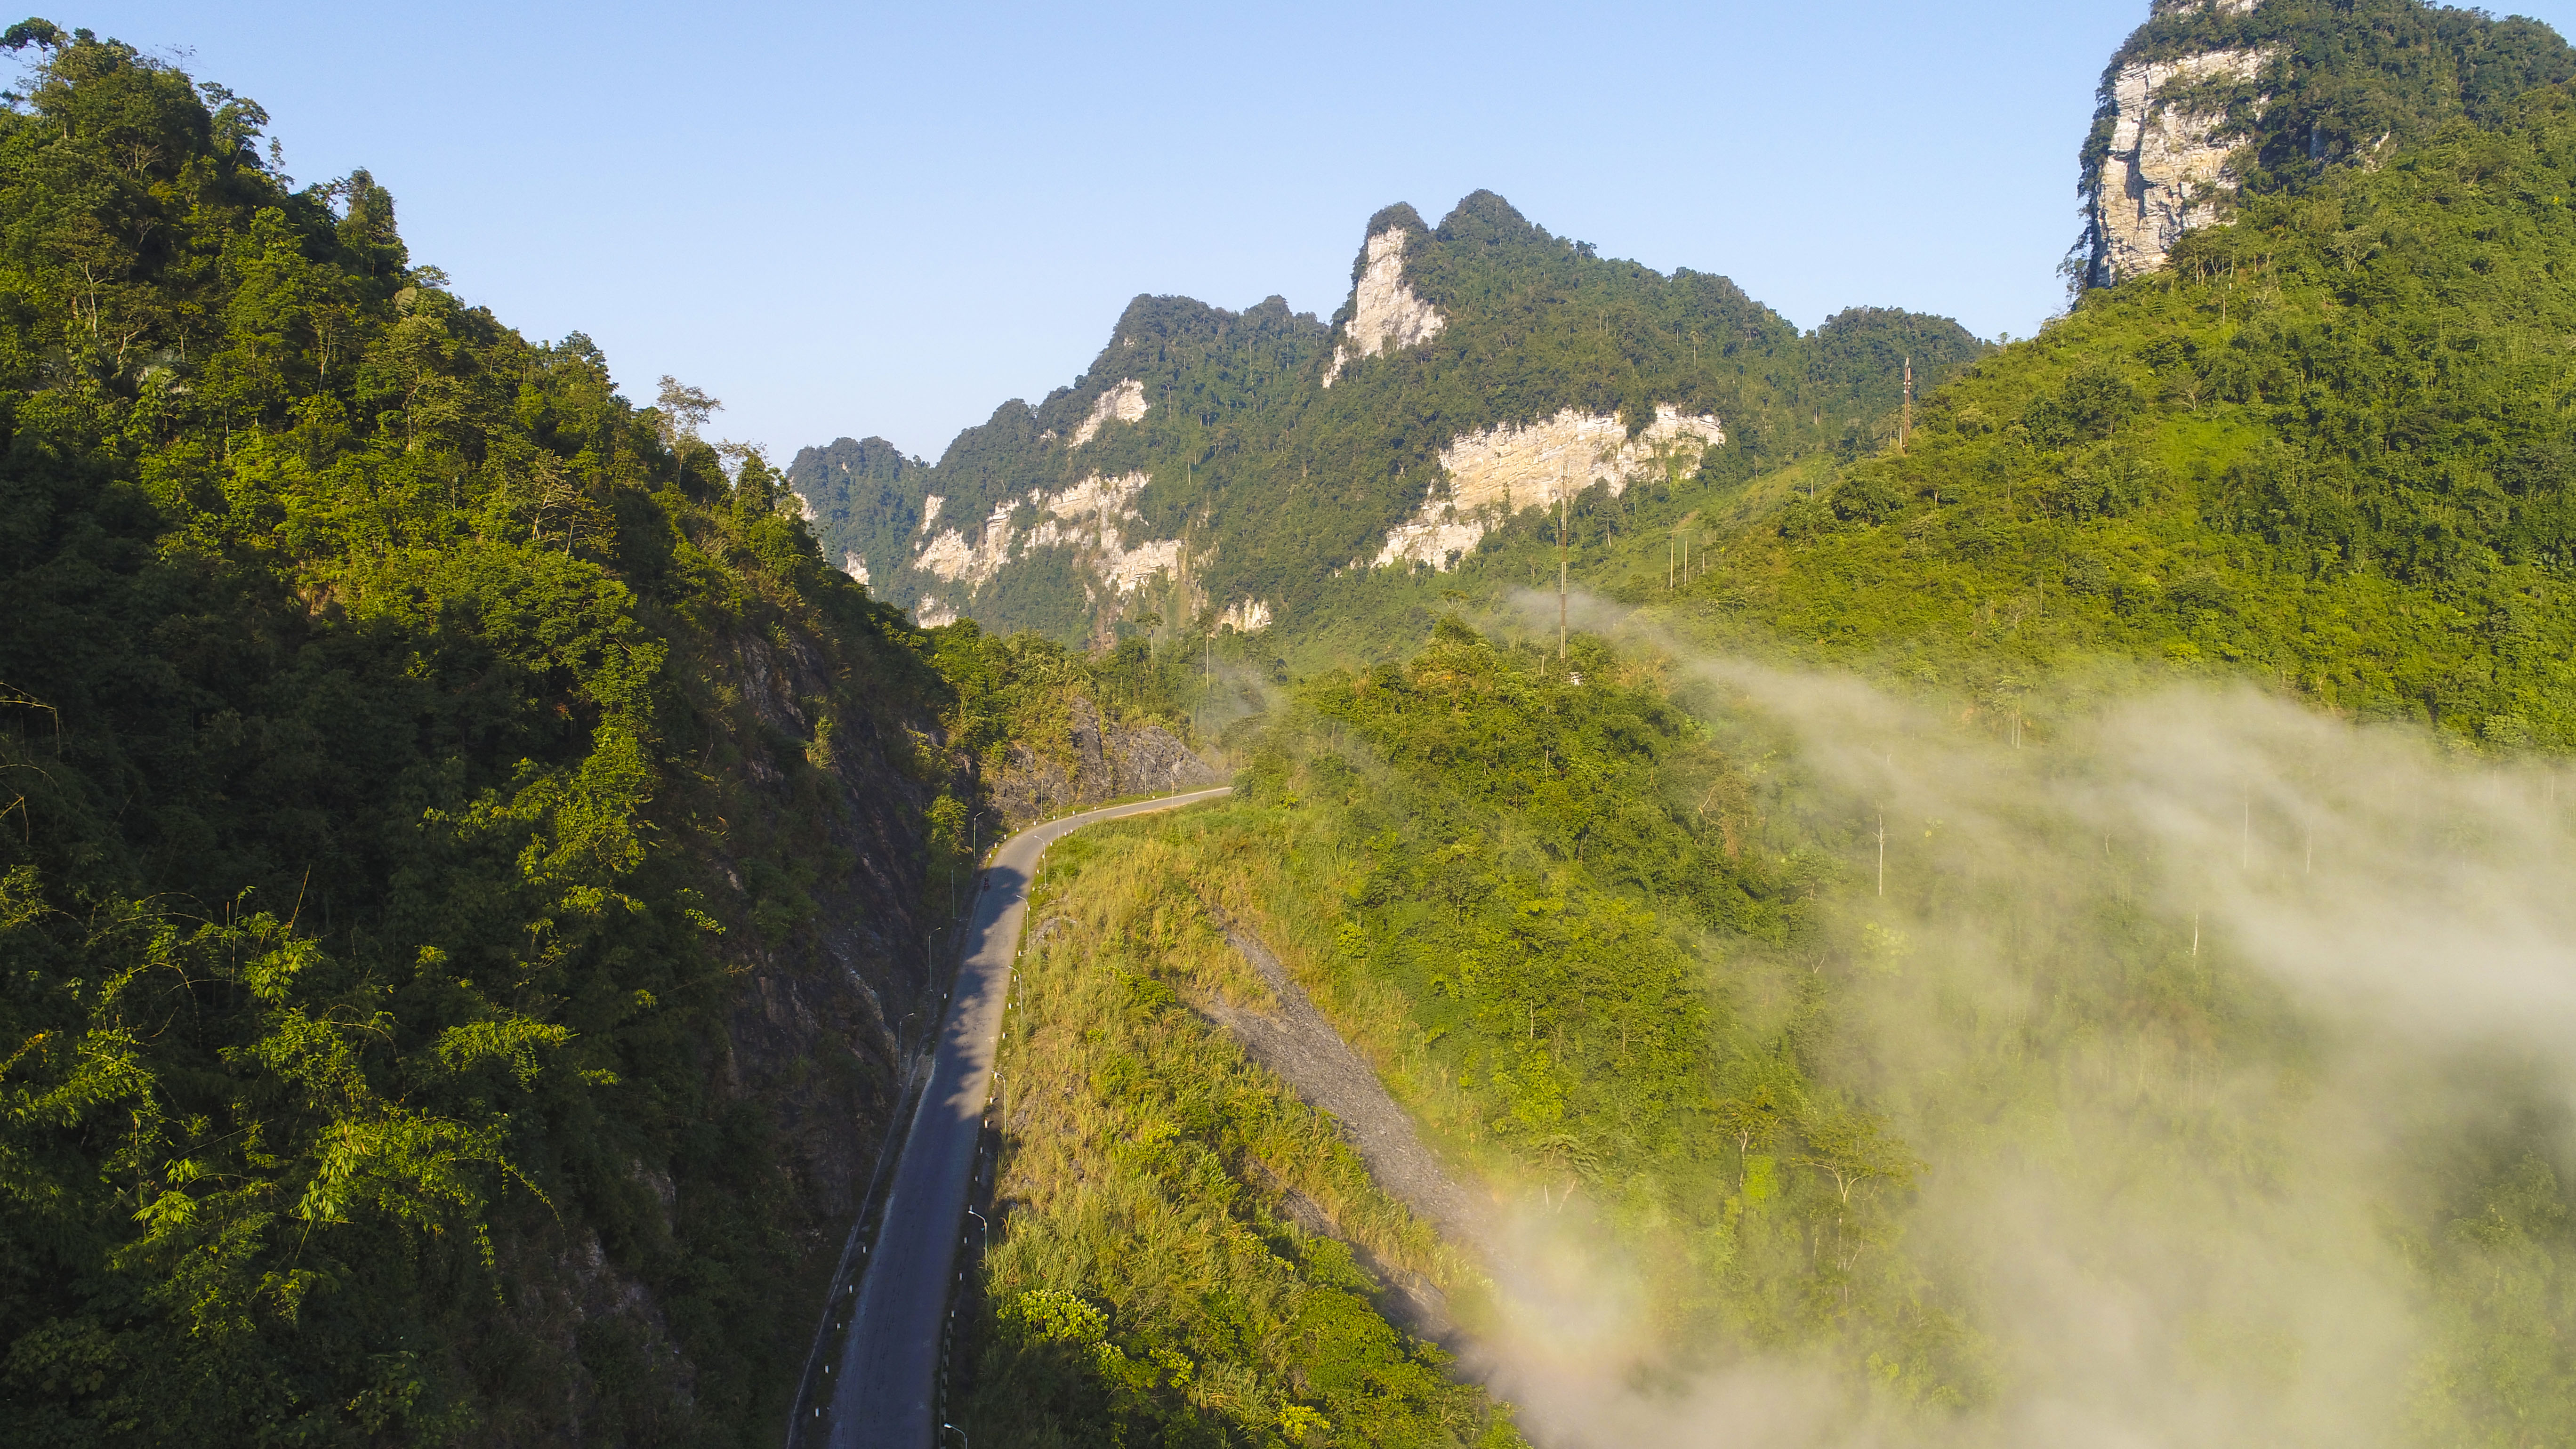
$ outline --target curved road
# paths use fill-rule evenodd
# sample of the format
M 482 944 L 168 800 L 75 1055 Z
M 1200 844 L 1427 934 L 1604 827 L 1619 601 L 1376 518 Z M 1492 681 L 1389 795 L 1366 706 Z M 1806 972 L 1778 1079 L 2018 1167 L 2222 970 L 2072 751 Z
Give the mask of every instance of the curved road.
M 1032 827 L 1005 841 L 981 874 L 970 926 L 969 949 L 960 966 L 927 1086 L 919 1098 L 837 1371 L 828 1442 L 832 1449 L 930 1449 L 943 1318 L 953 1281 L 994 1053 L 1033 874 L 1045 849 L 1060 837 L 1089 823 L 1186 806 L 1229 794 L 1229 786 L 1094 810 Z

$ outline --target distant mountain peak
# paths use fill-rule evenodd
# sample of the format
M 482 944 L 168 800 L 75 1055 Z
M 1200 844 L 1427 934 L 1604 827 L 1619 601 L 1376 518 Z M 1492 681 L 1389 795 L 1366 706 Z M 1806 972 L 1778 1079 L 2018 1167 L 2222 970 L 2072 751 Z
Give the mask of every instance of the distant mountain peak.
M 1349 297 L 1328 324 L 1273 297 L 1238 313 L 1182 296 L 1135 296 L 1084 371 L 1033 405 L 1011 401 L 956 437 L 933 465 L 847 440 L 797 455 L 788 481 L 809 499 L 825 551 L 924 624 L 971 616 L 984 626 L 1106 645 L 1146 630 L 1164 638 L 1227 629 L 1298 637 L 1337 616 L 1336 579 L 1451 574 L 1511 545 L 1516 520 L 1564 495 L 1632 514 L 1639 494 L 1682 485 L 1712 458 L 1734 479 L 1750 475 L 1750 458 L 1828 444 L 1851 452 L 1891 426 L 1907 358 L 1925 388 L 1982 350 L 1954 321 L 1872 309 L 1846 311 L 1809 337 L 1713 273 L 1654 271 L 1545 232 L 1490 190 L 1463 197 L 1434 228 L 1402 203 L 1371 216 L 1354 257 Z

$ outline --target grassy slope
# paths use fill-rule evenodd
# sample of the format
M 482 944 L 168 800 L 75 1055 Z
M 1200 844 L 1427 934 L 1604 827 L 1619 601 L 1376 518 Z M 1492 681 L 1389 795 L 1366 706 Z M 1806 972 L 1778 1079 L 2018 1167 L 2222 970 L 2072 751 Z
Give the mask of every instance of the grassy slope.
M 2186 1255 L 2265 1245 L 2280 1273 L 2184 1278 L 2189 1359 L 2171 1370 L 2178 1394 L 2260 1402 L 2298 1338 L 2301 1273 L 2341 1284 L 2325 1232 L 2353 1230 L 2342 1204 L 2365 1203 L 2372 1260 L 2399 1264 L 2425 1336 L 2409 1357 L 2403 1442 L 2513 1442 L 2514 1425 L 2563 1425 L 2576 1383 L 2561 1287 L 2576 1260 L 2563 1186 L 2545 1164 L 2555 1112 L 2510 1061 L 2474 1070 L 2475 1122 L 2414 1101 L 2391 1117 L 2404 1151 L 2362 1164 L 2312 1117 L 2332 1047 L 2263 977 L 2170 912 L 2128 858 L 2032 825 L 2031 860 L 2057 862 L 2035 890 L 2027 862 L 1981 832 L 1904 843 L 1884 897 L 1870 887 L 1868 826 L 1781 762 L 1765 726 L 1716 707 L 1705 730 L 1672 712 L 1657 668 L 1578 640 L 1579 688 L 1541 651 L 1503 649 L 1450 627 L 1412 664 L 1313 682 L 1267 722 L 1234 802 L 1158 829 L 1056 906 L 1090 925 L 1017 1009 L 1035 1032 L 1026 1066 L 1074 1088 L 1069 1106 L 1012 1118 L 1011 1194 L 1045 1206 L 1001 1223 L 994 1303 L 1023 1354 L 1043 1289 L 1085 1299 L 1138 1344 L 1189 1341 L 1189 1375 L 1239 1374 L 1259 1356 L 1213 1332 L 1220 1274 L 1195 1223 L 1227 1200 L 1270 1201 L 1229 1145 L 1266 1129 L 1277 1099 L 1244 1094 L 1232 1053 L 1140 977 L 1187 989 L 1245 977 L 1205 925 L 1204 900 L 1249 917 L 1446 1154 L 1601 1258 L 1656 1265 L 1635 1283 L 1620 1350 L 1684 1373 L 1779 1357 L 1841 1370 L 1842 1414 L 1927 1442 L 1990 1430 L 2049 1353 L 1995 1294 L 2027 1266 L 2019 1243 L 1916 1219 L 1918 1180 L 1944 1188 L 1951 1211 L 2045 1175 L 2076 1205 L 2047 1229 L 2107 1265 L 2175 1232 Z M 1170 1395 L 1130 1401 L 1130 1425 L 1202 1422 Z M 1101 1144 L 1160 1139 L 1170 1122 L 1210 1157 L 1168 1158 Z M 1010 1419 L 1018 1388 L 981 1410 L 1036 1437 L 1074 1411 Z M 2056 751 L 2004 751 L 2000 759 L 2044 774 Z M 1174 1191 L 1192 1160 L 1212 1198 Z M 1907 1066 L 1928 1031 L 1939 1070 Z
M 958 1419 L 974 1435 L 1013 1445 L 1176 1444 L 1514 1445 L 1519 1439 L 1480 1393 L 1449 1381 L 1440 1351 L 1393 1330 L 1368 1302 L 1374 1286 L 1342 1243 L 1298 1229 L 1280 1198 L 1299 1191 L 1379 1260 L 1471 1290 L 1473 1275 L 1402 1209 L 1381 1196 L 1334 1129 L 1184 1005 L 1186 997 L 1216 994 L 1257 1003 L 1267 991 L 1216 931 L 1210 907 L 1252 915 L 1244 853 L 1259 844 L 1223 815 L 1094 828 L 1054 848 L 1032 900 L 1033 941 L 1018 970 L 1000 1105 L 1008 1130 L 972 1369 Z

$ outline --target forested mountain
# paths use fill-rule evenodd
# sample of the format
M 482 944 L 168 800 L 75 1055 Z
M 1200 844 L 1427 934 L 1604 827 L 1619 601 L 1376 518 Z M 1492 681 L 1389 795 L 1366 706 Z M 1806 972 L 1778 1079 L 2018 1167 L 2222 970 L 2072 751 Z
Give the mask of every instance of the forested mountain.
M 1219 627 L 1310 629 L 1339 608 L 1332 581 L 1355 570 L 1447 570 L 1517 513 L 1594 484 L 1623 493 L 1631 480 L 1748 475 L 1763 458 L 1826 442 L 1862 450 L 1891 428 L 1908 357 L 1925 386 L 1984 350 L 1955 323 L 1886 309 L 1852 309 L 1805 335 L 1721 277 L 1684 270 L 1667 277 L 1535 227 L 1498 195 L 1477 192 L 1433 228 L 1409 206 L 1391 206 L 1369 221 L 1350 300 L 1327 326 L 1273 298 L 1239 314 L 1173 296 L 1136 298 L 1085 375 L 1033 406 L 1011 400 L 927 467 L 874 439 L 800 451 L 786 478 L 807 499 L 828 555 L 866 576 L 876 594 L 933 620 L 961 615 L 1076 642 Z
M 34 84 L 0 114 L 0 1391 L 10 1443 L 764 1442 L 773 1438 L 896 1085 L 896 1025 L 938 998 L 927 942 L 964 821 L 937 738 L 962 707 L 922 635 L 823 561 L 784 491 L 755 460 L 728 480 L 710 448 L 622 397 L 587 339 L 531 344 L 407 256 L 390 196 L 365 174 L 295 189 L 262 154 L 259 107 L 119 43 L 30 21 L 7 32 Z
M 2449 120 L 2378 165 L 2332 168 L 2240 198 L 2234 222 L 2178 238 L 2166 268 L 2093 293 L 2034 341 L 1999 352 L 1926 401 L 1913 450 L 1807 474 L 1746 500 L 1725 552 L 1676 611 L 1732 638 L 1764 637 L 1809 654 L 1936 657 L 1958 683 L 1986 689 L 2105 654 L 2277 680 L 2331 707 L 2415 718 L 2498 743 L 2576 744 L 2568 578 L 2576 550 L 2576 422 L 2568 414 L 2576 310 L 2566 280 L 2576 263 L 2576 101 L 2554 84 Z
M 1004 1044 L 992 1171 L 944 1391 L 981 1445 L 1679 1443 L 1745 1425 L 1784 1442 L 2542 1444 L 2576 1436 L 2576 1196 L 2562 1008 L 2576 662 L 2576 60 L 2545 28 L 2398 0 L 2161 2 L 2112 63 L 2079 163 L 2093 285 L 2034 339 L 1991 348 L 1940 318 L 1859 308 L 1803 334 L 1720 278 L 1605 260 L 1478 192 L 1434 225 L 1401 205 L 1372 218 L 1335 318 L 1139 297 L 1076 383 L 965 432 L 933 463 L 872 439 L 728 467 L 680 412 L 633 406 L 587 338 L 530 342 L 413 260 L 372 177 L 298 186 L 279 173 L 257 105 L 116 42 L 30 20 L 4 37 L 31 77 L 0 112 L 0 1405 L 12 1443 L 775 1442 L 906 1064 L 938 1010 L 954 895 L 1008 800 L 1001 768 L 1160 721 L 1240 772 L 1225 807 L 1076 836 L 1051 855 Z M 1277 1005 L 1236 939 L 1265 939 L 1491 1220 L 1449 1241 L 1223 1024 Z M 1521 610 L 1562 549 L 1591 608 L 1564 644 Z M 1395 1301 L 1445 1301 L 1460 1359 Z

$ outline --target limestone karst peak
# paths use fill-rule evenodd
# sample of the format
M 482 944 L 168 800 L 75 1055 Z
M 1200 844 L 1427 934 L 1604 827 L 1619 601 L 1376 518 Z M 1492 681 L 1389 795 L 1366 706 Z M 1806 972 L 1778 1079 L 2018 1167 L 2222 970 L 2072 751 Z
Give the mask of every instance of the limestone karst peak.
M 2107 286 L 2161 269 L 2186 233 L 2226 221 L 2239 191 L 2296 191 L 2343 166 L 2376 167 L 2456 117 L 2491 125 L 2532 88 L 2576 77 L 2576 50 L 2535 22 L 2403 0 L 2152 0 L 2147 21 L 2116 52 L 2102 77 L 2095 120 L 2084 147 L 2080 185 L 2086 216 L 2087 282 Z
M 2240 180 L 2229 154 L 2239 134 L 2226 107 L 2211 104 L 2214 92 L 2254 85 L 2271 50 L 2262 46 L 2213 50 L 2120 66 L 2106 83 L 2105 110 L 2112 129 L 2108 152 L 2090 195 L 2093 282 L 2105 285 L 2159 269 L 2184 232 L 2219 221 Z M 2258 94 L 2250 102 L 2257 112 L 2268 98 Z
M 1273 295 L 1239 313 L 1175 294 L 1133 297 L 1087 366 L 1033 404 L 1013 401 L 958 435 L 933 465 L 850 443 L 800 453 L 788 476 L 812 504 L 818 542 L 877 595 L 927 624 L 955 618 L 1093 644 L 1216 630 L 1297 640 L 1332 614 L 1339 591 L 1500 568 L 1551 501 L 1634 512 L 1645 495 L 1748 478 L 1756 462 L 1807 446 L 1868 447 L 1876 419 L 1894 409 L 1906 358 L 1927 387 L 1983 350 L 1955 321 L 1877 309 L 1850 310 L 1808 336 L 1714 272 L 1651 269 L 1548 232 L 1491 191 L 1474 191 L 1432 224 L 1409 204 L 1385 207 L 1362 228 L 1343 303 L 1328 322 Z
M 1406 283 L 1404 264 L 1408 243 L 1420 234 L 1419 222 L 1408 206 L 1400 209 L 1415 224 L 1408 226 L 1401 218 L 1379 230 L 1374 224 L 1366 240 L 1347 321 L 1322 382 L 1329 388 L 1349 363 L 1388 350 L 1407 348 L 1432 339 L 1446 324 L 1446 319 Z

